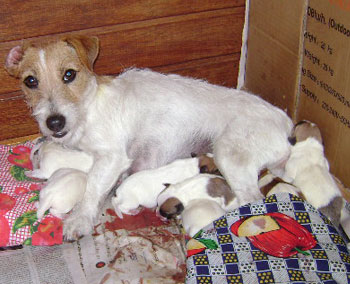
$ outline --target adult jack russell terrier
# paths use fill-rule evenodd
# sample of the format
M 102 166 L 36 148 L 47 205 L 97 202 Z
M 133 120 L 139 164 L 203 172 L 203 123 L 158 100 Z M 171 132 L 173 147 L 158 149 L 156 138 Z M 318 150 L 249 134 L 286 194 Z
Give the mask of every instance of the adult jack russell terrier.
M 99 50 L 98 38 L 92 37 L 76 36 L 72 35 L 42 43 L 28 42 L 11 49 L 6 59 L 5 67 L 10 74 L 20 79 L 24 93 L 43 134 L 52 140 L 70 147 L 79 149 L 93 156 L 94 162 L 88 174 L 86 190 L 81 202 L 77 204 L 68 218 L 64 221 L 64 234 L 67 240 L 90 233 L 98 216 L 99 206 L 119 178 L 142 170 L 160 167 L 179 158 L 190 157 L 190 153 L 213 152 L 215 162 L 241 204 L 257 199 L 262 197 L 257 186 L 259 171 L 264 168 L 278 170 L 289 155 L 290 147 L 287 139 L 293 126 L 291 121 L 284 112 L 256 96 L 243 91 L 213 85 L 203 81 L 174 75 L 165 75 L 148 70 L 130 69 L 116 77 L 99 76 L 93 72 L 93 65 Z

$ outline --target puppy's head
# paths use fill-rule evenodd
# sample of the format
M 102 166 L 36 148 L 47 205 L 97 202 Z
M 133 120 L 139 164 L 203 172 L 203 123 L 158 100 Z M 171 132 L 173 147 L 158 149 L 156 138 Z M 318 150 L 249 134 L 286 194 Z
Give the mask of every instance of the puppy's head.
M 179 199 L 175 197 L 172 197 L 168 199 L 160 206 L 159 212 L 161 216 L 166 218 L 169 219 L 175 218 L 181 214 L 184 209 L 184 207 L 180 200 Z
M 73 36 L 66 36 L 64 38 L 42 42 L 26 42 L 21 46 L 17 46 L 11 49 L 6 59 L 5 67 L 9 74 L 20 79 L 22 89 L 25 95 L 26 100 L 38 122 L 41 130 L 44 135 L 50 137 L 59 142 L 63 141 L 74 133 L 79 124 L 79 121 L 84 113 L 80 106 L 85 97 L 94 87 L 95 77 L 92 71 L 93 64 L 98 54 L 98 39 L 95 37 Z
M 201 155 L 198 157 L 198 161 L 199 165 L 200 173 L 206 173 L 218 175 L 222 175 L 221 174 L 214 161 L 212 154 L 204 154 L 206 155 Z
M 289 137 L 289 142 L 293 145 L 299 142 L 305 141 L 308 138 L 312 137 L 314 138 L 322 144 L 323 142 L 320 130 L 316 124 L 306 120 L 302 120 L 295 125 L 293 129 L 292 135 L 293 136 Z
M 161 216 L 162 217 L 169 219 L 175 218 L 181 214 L 184 209 L 184 205 L 183 204 L 178 197 L 175 197 L 177 188 L 176 184 L 173 185 L 168 183 L 164 183 L 165 188 L 163 190 L 158 196 L 157 199 L 157 211 Z

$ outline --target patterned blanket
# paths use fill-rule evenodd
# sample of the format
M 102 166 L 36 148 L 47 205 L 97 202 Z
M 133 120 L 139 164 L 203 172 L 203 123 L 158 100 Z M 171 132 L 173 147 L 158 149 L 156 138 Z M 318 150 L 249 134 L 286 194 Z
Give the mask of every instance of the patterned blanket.
M 328 219 L 308 203 L 295 196 L 286 193 L 282 193 L 239 208 L 227 214 L 206 227 L 195 237 L 196 241 L 201 242 L 206 249 L 197 249 L 201 246 L 196 247 L 195 254 L 188 256 L 186 284 L 209 283 L 242 283 L 246 284 L 267 283 L 319 283 L 338 284 L 350 283 L 350 257 L 345 243 Z M 241 223 L 243 219 L 257 215 L 267 215 L 278 212 L 295 220 L 312 235 L 316 243 L 314 247 L 300 252 L 295 251 L 293 255 L 288 257 L 277 257 L 270 254 L 277 254 L 286 247 L 280 247 L 281 242 L 287 244 L 291 241 L 290 237 L 270 238 L 271 243 L 263 247 L 257 238 L 236 236 L 237 228 L 237 222 Z M 280 224 L 280 228 L 287 229 L 299 238 L 297 226 L 289 228 Z M 268 233 L 264 233 L 256 237 L 262 237 L 269 240 Z
M 226 214 L 206 227 L 188 242 L 187 277 L 185 282 L 189 284 L 200 283 L 243 283 L 247 284 L 264 283 L 350 283 L 350 256 L 344 241 L 337 231 L 325 216 L 309 204 L 295 196 L 281 193 L 257 202 L 246 205 Z M 39 192 L 45 183 L 26 177 L 25 171 L 30 170 L 32 166 L 29 157 L 30 149 L 33 145 L 29 142 L 22 145 L 14 146 L 0 145 L 0 247 L 23 244 L 36 245 L 53 245 L 62 243 L 62 221 L 47 213 L 42 220 L 37 220 L 35 204 L 39 197 Z M 239 226 L 246 219 L 252 216 L 268 215 L 276 217 L 275 211 L 284 216 L 283 220 L 293 220 L 284 224 L 278 223 L 278 230 L 274 229 L 272 233 L 275 234 L 280 229 L 291 232 L 299 238 L 277 239 L 271 235 L 264 233 L 256 237 L 238 237 Z M 287 249 L 280 244 L 293 242 L 294 246 L 301 248 L 299 253 L 291 246 Z M 309 242 L 305 247 L 296 243 L 302 238 Z M 273 240 L 266 246 L 260 242 L 262 238 Z M 297 229 L 293 222 L 299 223 L 303 229 Z M 279 253 L 283 256 L 286 252 L 292 255 L 287 257 L 278 257 Z

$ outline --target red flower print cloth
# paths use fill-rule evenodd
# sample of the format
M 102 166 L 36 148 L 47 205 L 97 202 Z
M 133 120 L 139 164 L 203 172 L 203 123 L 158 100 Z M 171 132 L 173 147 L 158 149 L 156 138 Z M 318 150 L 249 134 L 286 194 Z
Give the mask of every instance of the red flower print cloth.
M 12 246 L 21 244 L 32 245 L 50 245 L 61 244 L 63 239 L 62 233 L 63 225 L 61 220 L 48 214 L 39 222 L 36 215 L 36 211 L 35 202 L 39 200 L 39 193 L 44 184 L 37 180 L 32 180 L 25 175 L 25 171 L 32 170 L 32 164 L 30 160 L 30 152 L 33 145 L 30 141 L 21 145 L 10 146 L 0 145 L 0 246 Z

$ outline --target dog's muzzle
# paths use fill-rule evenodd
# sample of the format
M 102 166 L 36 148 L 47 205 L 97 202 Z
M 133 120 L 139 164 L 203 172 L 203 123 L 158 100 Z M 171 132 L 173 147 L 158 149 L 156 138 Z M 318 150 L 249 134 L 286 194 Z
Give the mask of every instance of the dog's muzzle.
M 66 122 L 66 120 L 64 116 L 60 115 L 53 115 L 49 117 L 48 117 L 46 121 L 47 128 L 54 132 L 53 133 L 52 136 L 56 138 L 60 138 L 64 137 L 67 133 L 67 131 L 61 131 L 64 129 Z

